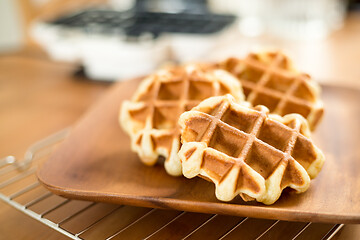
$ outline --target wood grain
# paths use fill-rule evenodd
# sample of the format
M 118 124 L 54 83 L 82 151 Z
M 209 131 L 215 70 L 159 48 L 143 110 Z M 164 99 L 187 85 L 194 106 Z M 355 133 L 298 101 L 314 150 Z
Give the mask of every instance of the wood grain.
M 49 61 L 45 54 L 37 49 L 31 48 L 14 54 L 0 55 L 0 157 L 11 155 L 21 159 L 26 149 L 35 142 L 51 134 L 71 125 L 81 116 L 88 106 L 96 100 L 108 88 L 109 84 L 92 82 L 72 74 L 76 71 L 77 66 Z M 68 238 L 1 201 L 0 202 L 0 239 L 68 239 Z M 41 187 L 24 196 L 17 198 L 20 203 L 25 203 L 44 192 Z M 15 171 L 4 178 L 1 174 L 0 181 L 1 182 L 19 173 Z
M 357 147 L 360 141 L 360 132 L 357 126 L 360 110 L 358 103 L 360 99 L 360 90 L 330 86 L 323 86 L 323 99 L 325 103 L 326 113 L 323 121 L 315 134 L 315 142 L 324 152 L 327 160 L 321 173 L 312 183 L 310 188 L 306 193 L 297 195 L 287 192 L 283 193 L 282 197 L 274 205 L 266 206 L 259 203 L 245 203 L 240 198 L 228 203 L 221 202 L 216 199 L 214 193 L 214 186 L 210 183 L 199 178 L 189 180 L 182 177 L 175 178 L 167 175 L 160 164 L 154 167 L 149 167 L 142 165 L 136 155 L 130 151 L 129 138 L 120 128 L 118 124 L 118 112 L 122 100 L 129 98 L 136 87 L 139 81 L 128 81 L 114 86 L 106 96 L 87 112 L 75 127 L 70 135 L 53 155 L 38 171 L 38 178 L 47 188 L 55 193 L 66 197 L 121 204 L 158 208 L 170 208 L 186 211 L 223 214 L 294 221 L 328 222 L 337 223 L 360 223 L 360 205 L 356 203 L 360 197 L 360 181 L 357 175 L 360 170 L 359 153 Z

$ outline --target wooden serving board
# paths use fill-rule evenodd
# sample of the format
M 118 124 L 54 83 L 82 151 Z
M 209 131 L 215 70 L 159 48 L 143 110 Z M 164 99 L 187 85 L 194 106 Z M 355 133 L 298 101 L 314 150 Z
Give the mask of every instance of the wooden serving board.
M 359 126 L 360 110 L 360 90 L 333 86 L 323 86 L 323 92 L 322 97 L 325 103 L 325 117 L 314 135 L 315 144 L 325 152 L 326 160 L 323 169 L 317 178 L 313 180 L 308 191 L 302 194 L 283 192 L 282 196 L 275 204 L 268 206 L 254 202 L 245 202 L 239 197 L 230 202 L 221 202 L 216 199 L 214 192 L 214 185 L 200 178 L 195 178 L 190 180 L 183 177 L 172 177 L 167 174 L 161 165 L 150 167 L 144 166 L 137 157 L 130 149 L 130 139 L 120 128 L 118 122 L 118 114 L 121 102 L 125 99 L 129 99 L 139 82 L 134 80 L 117 84 L 96 104 L 82 117 L 62 144 L 46 162 L 38 169 L 38 178 L 49 190 L 59 195 L 71 198 L 157 208 L 171 208 L 185 211 L 234 215 L 261 218 L 295 221 L 327 222 L 336 223 L 360 223 L 360 130 Z

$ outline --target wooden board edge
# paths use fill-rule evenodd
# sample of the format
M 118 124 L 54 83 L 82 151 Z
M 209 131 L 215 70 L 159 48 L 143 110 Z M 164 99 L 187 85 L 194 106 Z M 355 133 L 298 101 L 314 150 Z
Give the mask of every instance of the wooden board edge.
M 217 203 L 199 202 L 173 199 L 161 197 L 157 198 L 144 196 L 140 197 L 129 196 L 124 195 L 122 196 L 108 194 L 106 195 L 101 195 L 96 192 L 76 190 L 67 189 L 55 186 L 49 185 L 42 181 L 38 175 L 39 182 L 47 189 L 54 194 L 67 198 L 88 201 L 100 202 L 114 204 L 163 209 L 169 209 L 190 212 L 196 212 L 208 214 L 216 214 L 265 219 L 300 222 L 313 222 L 339 224 L 360 224 L 360 214 L 351 214 L 353 215 L 325 213 L 303 212 L 272 208 L 270 209 L 265 206 L 236 205 L 222 202 Z

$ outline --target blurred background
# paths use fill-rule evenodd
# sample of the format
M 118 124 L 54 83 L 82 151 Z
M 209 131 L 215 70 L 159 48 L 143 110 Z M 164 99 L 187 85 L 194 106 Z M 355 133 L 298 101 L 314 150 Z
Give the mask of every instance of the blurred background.
M 360 56 L 360 2 L 356 0 L 255 0 L 251 1 L 241 0 L 226 0 L 222 1 L 210 0 L 83 0 L 74 1 L 67 0 L 0 0 L 0 55 L 27 50 L 44 51 L 51 60 L 69 63 L 78 65 L 88 78 L 99 80 L 119 80 L 146 74 L 168 62 L 181 62 L 201 60 L 206 61 L 218 61 L 230 56 L 242 56 L 251 51 L 279 49 L 290 55 L 299 69 L 309 73 L 319 81 L 340 79 L 349 83 L 360 78 L 360 71 L 355 64 Z

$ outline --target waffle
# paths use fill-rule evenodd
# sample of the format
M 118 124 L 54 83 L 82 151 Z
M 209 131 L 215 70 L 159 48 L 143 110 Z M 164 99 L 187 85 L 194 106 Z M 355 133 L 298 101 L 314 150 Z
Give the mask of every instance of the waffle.
M 310 128 L 313 131 L 323 115 L 323 103 L 319 100 L 320 88 L 317 83 L 312 80 L 309 75 L 300 73 L 293 69 L 289 60 L 285 55 L 280 52 L 268 52 L 261 54 L 250 54 L 244 59 L 229 58 L 218 65 L 230 72 L 238 78 L 242 84 L 246 98 L 253 106 L 260 105 L 264 105 L 269 109 L 271 113 L 275 113 L 283 116 L 292 113 L 298 113 L 308 120 Z
M 178 156 L 178 152 L 180 148 L 180 130 L 178 124 L 178 118 L 184 112 L 199 104 L 202 100 L 212 96 L 223 95 L 229 93 L 239 100 L 243 100 L 244 97 L 240 83 L 229 73 L 220 69 L 216 69 L 212 66 L 208 65 L 193 64 L 191 65 L 181 66 L 160 70 L 154 74 L 146 78 L 139 86 L 131 101 L 125 101 L 122 106 L 120 117 L 120 121 L 123 128 L 131 137 L 133 151 L 137 152 L 142 162 L 148 165 L 154 165 L 158 160 L 160 156 L 165 159 L 164 165 L 166 170 L 170 175 L 177 176 L 181 175 L 181 163 Z
M 310 184 L 310 179 L 315 178 L 321 169 L 324 161 L 324 157 L 321 151 L 310 141 L 310 132 L 307 121 L 300 114 L 290 114 L 283 117 L 273 114 L 269 114 L 269 109 L 263 106 L 250 107 L 236 103 L 233 97 L 229 94 L 224 96 L 210 98 L 205 100 L 191 110 L 182 114 L 179 121 L 182 130 L 182 146 L 179 153 L 184 176 L 188 178 L 199 176 L 211 181 L 216 185 L 216 197 L 223 201 L 229 201 L 239 194 L 246 201 L 255 199 L 266 204 L 272 204 L 279 198 L 283 189 L 289 187 L 299 193 L 307 190 Z

